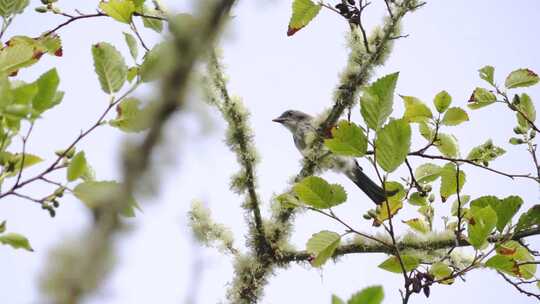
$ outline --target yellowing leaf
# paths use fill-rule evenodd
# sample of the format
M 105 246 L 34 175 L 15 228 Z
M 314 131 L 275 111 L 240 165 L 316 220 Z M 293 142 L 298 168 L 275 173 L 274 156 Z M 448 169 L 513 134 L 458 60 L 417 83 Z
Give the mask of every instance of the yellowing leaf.
M 287 36 L 291 36 L 304 27 L 316 17 L 321 9 L 321 5 L 317 4 L 310 0 L 294 0 L 292 7 L 292 15 L 288 27 Z
M 433 117 L 432 113 L 428 106 L 422 102 L 422 101 L 415 97 L 409 96 L 401 96 L 404 102 L 405 106 L 405 112 L 403 118 L 404 119 L 410 122 L 423 122 Z
M 380 268 L 394 273 L 402 273 L 402 269 L 401 264 L 396 256 L 392 256 L 377 266 Z M 409 272 L 415 269 L 419 266 L 420 262 L 418 258 L 412 256 L 406 255 L 401 255 L 401 259 L 404 265 L 405 271 Z
M 505 81 L 505 86 L 509 89 L 521 87 L 526 87 L 531 86 L 537 84 L 540 80 L 539 76 L 536 73 L 529 69 L 519 69 L 510 73 L 507 77 Z
M 430 230 L 429 224 L 423 220 L 418 218 L 414 218 L 414 219 L 403 221 L 403 223 L 407 224 L 409 227 L 416 231 L 424 234 L 425 233 L 429 232 Z
M 131 23 L 132 16 L 136 9 L 134 3 L 128 0 L 110 0 L 107 2 L 101 2 L 99 6 L 101 10 L 103 10 L 107 15 L 120 22 L 128 24 Z
M 99 81 L 104 92 L 111 94 L 120 90 L 125 82 L 127 75 L 127 67 L 121 54 L 109 43 L 102 42 L 93 45 L 92 50 L 95 71 L 98 76 Z
M 491 92 L 483 88 L 476 88 L 469 99 L 468 104 L 467 106 L 471 109 L 478 109 L 489 105 L 497 101 L 496 95 Z
M 355 124 L 343 120 L 339 122 L 338 126 L 332 129 L 332 139 L 325 139 L 324 143 L 327 148 L 335 154 L 339 155 L 360 157 L 366 154 L 367 146 L 367 139 L 363 131 Z
M 34 251 L 29 242 L 27 238 L 22 235 L 15 233 L 6 233 L 8 234 L 4 234 L 0 235 L 0 243 L 6 245 L 8 245 L 16 249 L 22 248 L 28 251 Z
M 466 111 L 465 112 L 462 108 L 456 107 L 452 107 L 447 110 L 442 120 L 442 124 L 445 125 L 449 126 L 453 126 L 461 124 L 461 123 L 469 120 L 469 117 Z

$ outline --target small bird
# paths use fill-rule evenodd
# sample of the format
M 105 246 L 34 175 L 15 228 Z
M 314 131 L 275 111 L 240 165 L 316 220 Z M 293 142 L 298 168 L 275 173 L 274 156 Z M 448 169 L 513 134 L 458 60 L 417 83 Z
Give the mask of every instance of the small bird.
M 381 204 L 386 200 L 387 194 L 390 196 L 396 193 L 387 193 L 378 185 L 367 176 L 354 158 L 350 157 L 334 156 L 334 170 L 343 173 L 352 181 L 376 204 Z M 313 124 L 313 118 L 309 115 L 300 111 L 294 110 L 287 110 L 277 118 L 273 119 L 273 121 L 281 124 L 287 128 L 292 133 L 295 145 L 300 152 L 304 155 L 307 144 L 306 140 L 309 134 L 313 134 L 316 130 Z

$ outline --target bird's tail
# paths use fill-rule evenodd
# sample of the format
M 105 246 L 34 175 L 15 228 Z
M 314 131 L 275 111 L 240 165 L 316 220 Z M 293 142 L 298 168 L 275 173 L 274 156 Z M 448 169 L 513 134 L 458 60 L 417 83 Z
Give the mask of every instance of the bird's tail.
M 372 200 L 376 204 L 381 204 L 385 201 L 387 197 L 395 194 L 395 191 L 385 193 L 385 191 L 365 174 L 360 166 L 356 165 L 352 170 L 348 172 L 347 176 Z

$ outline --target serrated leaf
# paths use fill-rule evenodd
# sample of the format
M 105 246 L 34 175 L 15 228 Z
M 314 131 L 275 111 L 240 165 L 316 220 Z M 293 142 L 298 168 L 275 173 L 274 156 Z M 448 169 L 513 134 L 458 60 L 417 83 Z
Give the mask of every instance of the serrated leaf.
M 507 89 L 522 87 L 528 87 L 537 84 L 540 80 L 539 76 L 536 73 L 529 69 L 519 69 L 510 73 L 507 77 L 505 81 L 505 85 Z
M 129 24 L 132 20 L 132 16 L 136 9 L 135 5 L 132 1 L 126 0 L 110 0 L 107 2 L 101 2 L 98 7 L 106 14 L 116 20 L 123 23 Z
M 139 68 L 135 66 L 128 69 L 127 74 L 127 79 L 130 83 L 136 78 L 139 73 Z
M 32 103 L 33 109 L 37 111 L 37 113 L 41 113 L 55 106 L 60 103 L 63 96 L 63 92 L 59 92 L 58 88 L 60 81 L 56 68 L 54 68 L 41 75 L 35 82 L 38 88 L 38 92 L 33 99 Z
M 445 112 L 451 104 L 452 100 L 451 96 L 445 91 L 440 91 L 435 97 L 433 102 L 438 112 L 441 113 Z
M 487 164 L 491 161 L 505 154 L 507 152 L 502 148 L 494 145 L 491 139 L 489 139 L 483 144 L 473 148 L 469 153 L 467 159 L 479 164 Z
M 429 163 L 425 163 L 417 167 L 415 171 L 415 179 L 420 183 L 428 183 L 434 181 L 439 178 L 441 173 L 442 169 L 440 166 L 433 164 Z
M 376 220 L 375 218 L 376 223 L 381 223 L 389 219 L 390 217 L 388 212 L 390 209 L 390 215 L 393 216 L 403 207 L 403 201 L 398 199 L 392 199 L 388 198 L 388 204 L 385 200 L 382 204 L 377 206 L 376 213 L 377 213 Z
M 175 54 L 171 52 L 171 46 L 166 43 L 161 43 L 154 46 L 150 51 L 146 53 L 143 62 L 140 67 L 140 74 L 142 82 L 148 82 L 157 79 L 165 73 L 170 68 L 170 64 L 169 58 Z
M 451 163 L 447 163 L 442 169 L 440 175 L 441 173 L 441 181 L 440 192 L 441 198 L 443 202 L 450 196 L 457 193 L 458 187 L 458 177 L 459 179 L 459 190 L 461 191 L 466 181 L 466 176 L 464 171 L 462 170 L 459 171 L 459 178 L 458 175 L 457 168 L 455 164 Z
M 394 273 L 402 273 L 402 268 L 398 258 L 396 256 L 392 256 L 377 266 L 380 268 Z M 401 255 L 401 259 L 404 265 L 405 270 L 408 272 L 413 270 L 417 268 L 420 264 L 420 260 L 414 256 L 406 255 Z
M 414 230 L 423 234 L 429 232 L 430 230 L 429 224 L 423 220 L 418 218 L 414 218 L 403 222 L 404 223 Z
M 121 54 L 111 44 L 104 42 L 93 45 L 92 49 L 95 71 L 97 75 L 103 91 L 109 94 L 115 93 L 121 89 L 126 79 L 127 73 L 127 67 Z
M 491 206 L 487 206 L 483 208 L 471 209 L 468 224 L 468 239 L 470 244 L 476 249 L 482 249 L 489 235 L 493 230 L 496 226 L 497 220 L 497 215 Z
M 122 187 L 118 182 L 112 181 L 88 181 L 78 184 L 73 190 L 73 194 L 89 208 L 94 209 L 103 204 L 110 204 L 112 199 L 121 191 L 123 191 Z M 128 206 L 119 213 L 127 217 L 134 217 L 134 209 L 140 209 L 137 203 L 133 197 L 130 197 Z
M 384 294 L 382 286 L 372 286 L 362 289 L 360 292 L 356 293 L 348 300 L 347 304 L 380 304 L 384 298 Z
M 315 267 L 319 267 L 323 265 L 333 254 L 336 248 L 339 246 L 341 238 L 339 234 L 329 231 L 322 231 L 313 235 L 308 241 L 306 245 L 306 250 L 316 258 L 310 263 Z
M 134 60 L 137 60 L 138 54 L 138 47 L 136 39 L 130 33 L 124 32 L 124 37 L 127 45 L 129 49 L 131 55 Z
M 22 170 L 37 164 L 44 160 L 38 156 L 29 153 L 25 153 L 24 158 L 24 165 L 23 160 L 22 154 L 18 153 L 14 154 L 9 153 L 8 151 L 3 154 L 9 156 L 9 160 L 13 165 L 12 170 L 8 171 L 7 177 L 17 176 L 22 166 Z
M 479 70 L 479 74 L 480 78 L 492 85 L 495 85 L 494 80 L 494 67 L 492 66 L 487 65 L 480 69 Z
M 471 109 L 475 110 L 489 105 L 497 101 L 496 95 L 486 89 L 482 88 L 476 88 L 472 94 L 468 102 L 467 106 Z
M 69 181 L 73 181 L 82 176 L 87 170 L 87 163 L 84 151 L 80 151 L 72 158 L 67 169 L 67 180 Z
M 330 208 L 345 202 L 347 197 L 342 186 L 335 184 L 331 185 L 322 178 L 314 176 L 309 176 L 293 186 L 294 191 L 301 201 L 310 206 L 321 209 Z
M 427 205 L 427 198 L 426 196 L 422 196 L 419 192 L 414 192 L 409 196 L 408 201 L 411 205 L 418 206 L 423 206 Z
M 141 132 L 149 127 L 148 112 L 152 110 L 147 107 L 143 109 L 140 108 L 140 101 L 135 98 L 125 98 L 117 107 L 117 117 L 109 122 L 110 125 L 119 129 L 125 132 Z
M 12 15 L 17 14 L 21 14 L 28 5 L 29 4 L 29 0 L 0 0 L 0 16 L 7 18 Z
M 367 148 L 367 138 L 362 129 L 353 123 L 345 121 L 340 121 L 337 127 L 332 129 L 332 139 L 325 139 L 324 143 L 327 148 L 335 154 L 339 155 L 359 157 L 365 155 Z
M 364 89 L 362 97 L 360 99 L 361 113 L 368 127 L 374 130 L 378 130 L 386 121 L 393 110 L 393 98 L 396 84 L 400 73 L 398 72 L 384 76 L 376 81 L 368 87 Z
M 529 209 L 527 212 L 521 215 L 517 225 L 515 229 L 516 232 L 531 228 L 532 227 L 540 226 L 540 205 L 538 204 Z
M 288 27 L 287 36 L 291 36 L 311 22 L 318 14 L 323 6 L 317 4 L 310 0 L 294 0 L 292 6 L 292 15 Z
M 426 140 L 430 142 L 432 141 L 435 134 L 434 130 L 426 123 L 422 122 L 418 124 L 419 128 L 419 132 Z
M 528 250 L 519 243 L 512 240 L 497 245 L 496 250 L 497 254 L 484 263 L 486 266 L 508 274 L 515 277 L 519 277 L 525 279 L 532 279 L 536 273 L 537 265 L 531 264 L 520 265 L 521 263 L 534 261 L 534 257 L 530 254 Z
M 424 122 L 433 117 L 433 115 L 429 107 L 419 99 L 415 97 L 409 96 L 401 96 L 404 102 L 405 112 L 403 118 L 409 122 Z
M 34 251 L 30 244 L 29 240 L 24 236 L 16 233 L 6 233 L 8 234 L 4 234 L 0 235 L 0 243 L 5 244 L 3 245 L 8 245 L 16 249 L 17 249 L 21 248 L 26 250 L 32 252 Z
M 514 215 L 518 212 L 520 208 L 523 204 L 523 200 L 518 196 L 509 196 L 504 199 L 500 201 L 500 203 L 496 209 L 497 217 L 497 230 L 502 233 L 505 226 L 510 222 Z
M 469 117 L 466 111 L 461 108 L 457 107 L 453 107 L 451 108 L 450 108 L 446 111 L 442 120 L 442 124 L 444 125 L 451 126 L 455 126 L 460 124 L 466 121 L 469 121 Z
M 437 136 L 437 140 L 435 141 L 435 145 L 440 152 L 445 156 L 450 158 L 454 158 L 458 157 L 459 153 L 459 147 L 457 141 L 457 139 L 452 135 L 447 134 L 443 133 L 439 133 Z
M 375 150 L 377 163 L 387 172 L 393 172 L 404 162 L 409 152 L 411 141 L 411 129 L 409 124 L 404 120 L 400 119 L 398 120 L 392 120 L 386 125 L 378 131 L 375 141 Z
M 142 17 L 144 27 L 151 29 L 158 33 L 161 33 L 163 29 L 163 23 L 160 19 L 154 18 Z M 160 12 L 154 9 L 152 9 L 146 6 L 144 6 L 143 11 L 144 15 L 149 16 L 161 16 Z
M 515 105 L 518 110 L 516 114 L 517 119 L 519 126 L 527 129 L 527 130 L 531 128 L 529 121 L 534 123 L 536 119 L 536 112 L 534 104 L 528 94 L 523 93 L 519 98 L 519 104 Z

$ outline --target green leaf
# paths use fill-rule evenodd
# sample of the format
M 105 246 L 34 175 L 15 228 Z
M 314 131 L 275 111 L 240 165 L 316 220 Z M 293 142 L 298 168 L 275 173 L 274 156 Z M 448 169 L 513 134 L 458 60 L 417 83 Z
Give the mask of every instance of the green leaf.
M 438 112 L 441 113 L 445 112 L 451 104 L 452 100 L 451 96 L 445 91 L 440 91 L 435 97 L 433 102 Z
M 332 295 L 331 302 L 331 304 L 345 304 L 345 303 L 342 299 L 335 295 Z
M 148 113 L 151 109 L 147 107 L 143 109 L 140 108 L 140 101 L 135 98 L 125 98 L 117 107 L 117 117 L 109 122 L 110 125 L 119 129 L 125 132 L 141 132 L 149 127 Z
M 418 124 L 419 128 L 419 131 L 423 138 L 424 137 L 427 141 L 431 142 L 432 141 L 435 134 L 434 130 L 426 123 L 422 122 Z
M 22 168 L 23 169 L 30 167 L 43 161 L 43 159 L 38 156 L 29 153 L 25 153 L 24 158 L 24 165 L 23 162 L 23 158 L 21 153 L 12 154 L 8 152 L 3 152 L 8 158 L 9 163 L 14 165 L 6 171 L 8 172 L 7 177 L 17 176 Z
M 536 73 L 529 69 L 519 69 L 510 73 L 507 77 L 505 81 L 505 85 L 507 89 L 522 87 L 528 87 L 537 84 L 540 80 L 539 76 Z
M 16 233 L 9 233 L 1 235 L 0 236 L 0 243 L 5 244 L 3 245 L 8 245 L 16 249 L 17 249 L 21 248 L 26 250 L 32 252 L 34 251 L 30 244 L 28 239 L 24 236 Z
M 519 125 L 527 130 L 531 128 L 531 127 L 528 121 L 535 122 L 536 118 L 536 112 L 534 104 L 528 94 L 523 93 L 518 99 L 520 102 L 515 105 L 518 110 L 516 114 L 517 120 Z
M 69 181 L 73 181 L 82 176 L 87 170 L 87 163 L 84 151 L 80 151 L 72 158 L 67 169 L 67 180 Z
M 398 258 L 396 256 L 392 256 L 380 264 L 378 267 L 387 271 L 395 273 L 402 273 L 402 268 Z M 401 259 L 404 265 L 405 270 L 408 272 L 413 270 L 417 268 L 420 264 L 420 260 L 414 256 L 406 255 L 401 255 Z
M 497 101 L 496 95 L 486 89 L 482 88 L 476 88 L 472 94 L 468 102 L 468 107 L 473 110 L 482 108 L 483 107 L 487 106 Z
M 130 33 L 124 32 L 124 35 L 126 43 L 127 44 L 131 55 L 134 60 L 137 60 L 138 54 L 138 47 L 136 39 Z
M 432 265 L 429 270 L 429 273 L 433 275 L 436 280 L 440 280 L 449 277 L 452 273 L 453 272 L 451 268 L 446 264 L 442 262 L 437 262 L 433 264 Z M 447 284 L 452 284 L 454 281 L 454 279 L 448 279 L 443 281 L 440 283 Z
M 13 88 L 13 102 L 17 104 L 31 105 L 34 99 L 38 92 L 38 86 L 36 82 L 28 84 L 25 83 Z
M 346 201 L 347 196 L 342 186 L 335 184 L 330 184 L 320 177 L 312 176 L 306 178 L 294 185 L 293 189 L 300 200 L 306 204 L 315 208 L 324 209 L 338 205 Z
M 459 170 L 459 178 L 458 175 L 457 168 L 455 164 L 451 163 L 447 163 L 442 169 L 440 175 L 441 173 L 441 180 L 440 193 L 442 201 L 446 201 L 448 197 L 452 195 L 457 193 L 458 185 L 458 177 L 459 179 L 459 190 L 461 191 L 466 181 L 466 176 L 464 170 Z
M 121 191 L 123 191 L 122 187 L 118 182 L 112 181 L 88 181 L 78 184 L 73 190 L 73 194 L 89 208 L 92 209 L 96 208 L 103 204 L 108 204 L 112 203 L 112 199 Z M 119 213 L 127 217 L 134 217 L 134 208 L 139 209 L 138 205 L 134 198 L 130 196 L 128 206 Z
M 426 196 L 422 196 L 421 193 L 417 192 L 414 192 L 409 196 L 408 201 L 411 205 L 418 206 L 423 206 L 427 205 L 427 198 Z
M 498 245 L 497 244 L 496 250 L 497 254 L 484 263 L 486 266 L 506 273 L 513 276 L 528 279 L 533 278 L 536 272 L 537 265 L 531 264 L 520 265 L 521 263 L 534 261 L 534 257 L 530 254 L 528 250 L 519 243 L 515 241 L 511 240 Z
M 149 82 L 159 78 L 161 76 L 170 68 L 170 62 L 167 58 L 174 55 L 171 51 L 171 45 L 165 43 L 161 43 L 154 46 L 150 51 L 146 53 L 142 64 L 140 68 L 140 75 L 143 82 Z
M 0 0 L 0 16 L 7 18 L 12 15 L 17 14 L 21 14 L 28 5 L 29 4 L 29 0 Z
M 38 88 L 38 91 L 32 102 L 33 107 L 39 114 L 55 106 L 60 103 L 64 93 L 57 90 L 59 85 L 60 81 L 56 68 L 53 68 L 39 77 L 35 82 Z
M 507 152 L 502 148 L 494 145 L 491 139 L 489 139 L 483 144 L 473 148 L 468 154 L 467 159 L 479 164 L 482 164 L 486 166 L 490 163 L 489 162 L 494 160 L 500 156 L 504 155 Z
M 538 204 L 529 209 L 527 212 L 521 215 L 517 225 L 515 229 L 516 232 L 531 228 L 531 227 L 536 226 L 540 226 L 540 205 Z
M 0 233 L 4 233 L 6 230 L 7 226 L 7 222 L 5 220 L 1 222 L 0 225 Z
M 355 294 L 348 300 L 347 304 L 380 304 L 384 298 L 384 294 L 382 286 L 372 286 L 366 288 Z
M 437 136 L 437 140 L 435 141 L 435 145 L 440 152 L 445 156 L 450 158 L 454 158 L 458 157 L 459 153 L 459 147 L 457 141 L 457 139 L 452 135 L 447 134 L 443 133 L 439 133 Z
M 433 164 L 429 163 L 425 163 L 416 168 L 415 173 L 415 179 L 420 183 L 428 183 L 434 181 L 439 178 L 441 173 L 442 169 L 440 166 Z
M 120 22 L 128 24 L 131 23 L 132 16 L 136 9 L 134 3 L 128 0 L 110 0 L 107 2 L 101 2 L 98 7 L 105 12 L 104 13 L 116 20 Z
M 461 216 L 462 214 L 462 217 L 466 210 L 464 208 L 468 203 L 470 200 L 470 195 L 460 195 L 461 207 Z M 451 209 L 451 214 L 452 216 L 456 216 L 458 215 L 458 211 L 459 203 L 458 199 L 456 198 L 452 204 Z
M 409 152 L 411 141 L 411 129 L 409 124 L 404 120 L 401 119 L 397 120 L 391 120 L 390 122 L 377 132 L 377 136 L 375 140 L 375 150 L 377 163 L 387 172 L 393 172 L 404 162 Z
M 416 97 L 408 96 L 401 96 L 404 102 L 405 112 L 403 118 L 409 122 L 424 122 L 433 117 L 433 115 L 429 107 Z
M 38 61 L 38 59 L 34 58 L 34 51 L 32 46 L 25 44 L 18 43 L 13 45 L 11 44 L 5 47 L 0 50 L 0 73 L 4 73 L 8 75 L 13 75 L 17 73 L 20 68 L 28 66 Z
M 367 146 L 367 138 L 361 128 L 359 128 L 356 124 L 345 121 L 340 121 L 337 127 L 332 129 L 332 139 L 325 139 L 324 143 L 327 148 L 335 154 L 339 155 L 360 157 L 366 154 Z
M 341 238 L 339 234 L 329 231 L 322 231 L 313 235 L 308 241 L 306 245 L 306 250 L 316 258 L 310 263 L 315 267 L 319 267 L 323 265 L 333 254 L 336 248 L 339 246 Z
M 491 206 L 487 206 L 483 208 L 474 208 L 470 210 L 470 217 L 468 223 L 468 239 L 472 246 L 476 249 L 482 249 L 489 235 L 496 226 L 497 222 L 497 215 Z
M 104 92 L 110 94 L 117 92 L 121 89 L 126 79 L 127 73 L 127 67 L 121 54 L 109 43 L 102 42 L 93 45 L 92 50 L 95 71 L 98 76 L 101 87 Z
M 494 67 L 492 66 L 487 65 L 480 69 L 479 70 L 479 74 L 480 78 L 484 80 L 490 84 L 494 86 L 495 85 L 494 80 Z
M 321 9 L 321 5 L 317 4 L 310 0 L 294 0 L 292 6 L 292 15 L 288 27 L 287 36 L 291 36 L 304 27 L 309 23 L 317 16 Z
M 452 107 L 447 110 L 442 120 L 442 124 L 445 125 L 449 126 L 453 126 L 461 124 L 461 123 L 469 120 L 469 117 L 466 111 L 465 112 L 462 108 L 456 107 Z
M 139 73 L 139 68 L 136 66 L 132 67 L 130 67 L 127 72 L 127 81 L 131 83 Z
M 423 234 L 428 233 L 430 230 L 429 224 L 423 220 L 418 218 L 415 218 L 410 220 L 404 221 L 402 222 L 404 223 L 414 230 Z
M 147 28 L 151 29 L 158 33 L 161 33 L 163 29 L 163 23 L 160 19 L 152 18 L 142 17 L 144 27 Z M 154 9 L 149 8 L 146 6 L 144 6 L 143 11 L 144 15 L 149 16 L 156 16 L 161 17 L 161 13 L 158 11 Z
M 384 76 L 376 81 L 368 87 L 364 89 L 362 97 L 360 99 L 361 113 L 368 127 L 374 130 L 378 130 L 385 122 L 393 110 L 393 99 L 395 88 L 399 74 L 398 72 Z
M 505 226 L 510 222 L 513 217 L 519 210 L 523 204 L 523 200 L 518 196 L 509 196 L 503 199 L 495 210 L 497 214 L 497 227 L 498 231 L 502 233 Z

